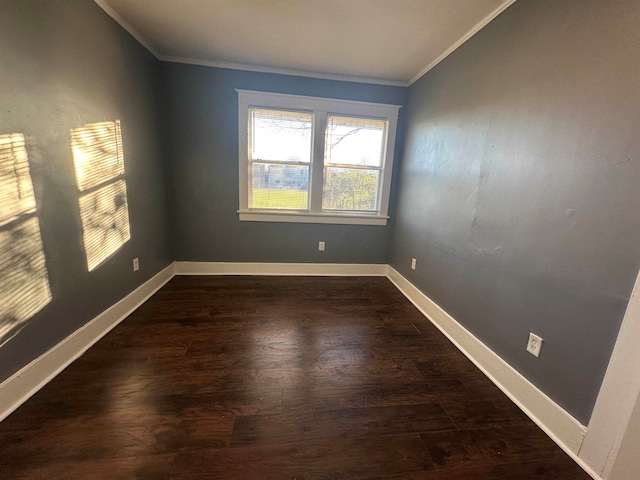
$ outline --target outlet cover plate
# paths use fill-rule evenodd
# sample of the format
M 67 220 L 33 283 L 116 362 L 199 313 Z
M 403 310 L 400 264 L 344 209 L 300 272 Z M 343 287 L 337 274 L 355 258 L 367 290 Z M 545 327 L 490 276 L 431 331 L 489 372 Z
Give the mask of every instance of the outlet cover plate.
M 527 346 L 527 351 L 536 357 L 539 357 L 543 342 L 543 340 L 541 337 L 530 332 L 529 336 L 529 340 Z

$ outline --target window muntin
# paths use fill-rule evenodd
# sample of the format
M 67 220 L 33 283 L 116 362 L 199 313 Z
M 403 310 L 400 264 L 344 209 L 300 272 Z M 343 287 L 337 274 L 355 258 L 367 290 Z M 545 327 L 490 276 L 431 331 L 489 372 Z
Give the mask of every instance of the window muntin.
M 380 225 L 386 225 L 398 111 L 401 106 L 238 90 L 239 99 L 239 220 L 262 221 Z M 274 119 L 278 127 L 274 131 Z

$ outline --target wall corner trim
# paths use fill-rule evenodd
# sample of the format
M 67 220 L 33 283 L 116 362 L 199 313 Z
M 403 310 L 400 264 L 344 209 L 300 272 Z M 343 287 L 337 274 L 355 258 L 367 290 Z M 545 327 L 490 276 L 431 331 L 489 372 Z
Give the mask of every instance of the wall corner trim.
M 175 265 L 175 275 L 267 275 L 332 276 L 387 276 L 388 264 L 342 264 L 320 263 L 258 263 L 236 262 L 191 262 L 177 261 Z
M 640 336 L 640 272 L 637 277 L 619 332 L 605 376 L 590 419 L 589 428 L 580 451 L 580 456 L 591 465 L 597 466 L 597 470 L 603 478 L 623 478 L 614 472 L 617 463 L 625 461 L 624 456 L 619 460 L 618 455 L 629 426 L 633 424 L 635 406 L 640 400 L 640 351 L 637 346 L 637 340 Z M 640 462 L 637 457 L 632 465 L 626 464 L 625 469 L 638 469 Z
M 153 295 L 174 276 L 174 267 L 173 262 L 123 298 L 88 322 L 49 350 L 38 357 L 0 384 L 0 421 L 3 420 L 79 357 Z
M 388 279 L 466 356 L 559 446 L 587 473 L 595 479 L 600 480 L 598 474 L 577 455 L 587 430 L 584 426 L 484 344 L 439 306 L 392 267 L 389 267 Z

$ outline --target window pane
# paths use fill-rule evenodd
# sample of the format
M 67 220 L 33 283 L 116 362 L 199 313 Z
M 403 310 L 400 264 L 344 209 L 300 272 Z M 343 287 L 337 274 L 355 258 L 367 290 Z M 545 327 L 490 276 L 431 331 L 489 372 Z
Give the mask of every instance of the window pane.
M 71 130 L 71 144 L 78 188 L 82 191 L 124 174 L 124 169 L 120 120 L 85 125 Z
M 308 188 L 309 166 L 297 166 L 274 164 L 252 163 L 252 190 L 250 208 L 281 209 L 289 209 L 304 210 L 308 209 Z
M 35 212 L 36 204 L 29 170 L 29 166 L 24 137 L 22 134 L 0 135 L 0 226 L 23 214 Z
M 249 132 L 250 160 L 256 160 L 272 162 L 283 162 L 310 163 L 312 138 L 313 115 L 309 113 L 291 112 L 261 109 L 250 109 L 250 123 L 251 127 Z
M 327 167 L 325 171 L 325 180 L 323 204 L 323 208 L 327 210 L 360 211 L 378 211 L 377 200 L 380 171 L 364 169 Z
M 90 272 L 113 253 L 117 251 L 130 237 L 129 221 L 126 190 L 125 182 L 121 180 L 107 185 L 80 198 L 80 209 L 83 231 L 83 237 L 87 259 L 88 268 Z
M 380 120 L 337 116 L 330 115 L 327 122 L 325 164 L 357 165 L 378 167 L 382 166 L 386 121 Z

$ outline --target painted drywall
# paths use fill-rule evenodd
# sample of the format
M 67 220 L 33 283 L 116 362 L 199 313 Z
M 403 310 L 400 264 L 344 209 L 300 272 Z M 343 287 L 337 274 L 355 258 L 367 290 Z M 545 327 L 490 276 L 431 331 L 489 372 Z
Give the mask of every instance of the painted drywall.
M 170 263 L 165 186 L 159 101 L 159 62 L 91 1 L 7 0 L 0 3 L 0 134 L 20 133 L 25 136 L 52 299 L 19 333 L 0 348 L 0 380 L 5 379 L 123 297 Z M 117 120 L 121 121 L 131 237 L 120 250 L 92 272 L 88 272 L 83 246 L 78 198 L 70 140 L 70 129 L 89 123 Z M 140 257 L 141 268 L 135 274 L 132 270 L 132 257 Z
M 363 226 L 255 222 L 238 221 L 238 110 L 236 89 L 242 89 L 403 105 L 407 92 L 405 88 L 344 82 L 169 63 L 164 63 L 165 116 L 168 120 L 169 181 L 173 255 L 177 261 L 380 263 L 388 263 L 393 222 L 385 226 Z M 326 251 L 318 252 L 318 241 L 326 241 Z M 389 211 L 393 221 L 393 193 Z M 399 124 L 399 138 L 402 127 L 401 116 Z
M 640 61 L 637 26 L 640 21 L 640 3 L 627 1 L 573 0 L 544 0 L 516 3 L 409 89 L 408 114 L 391 264 L 493 350 L 585 425 L 589 420 L 640 263 L 640 196 L 637 192 L 640 181 Z M 524 351 L 530 330 L 545 339 L 539 360 Z M 409 269 L 412 256 L 418 259 L 417 271 Z

